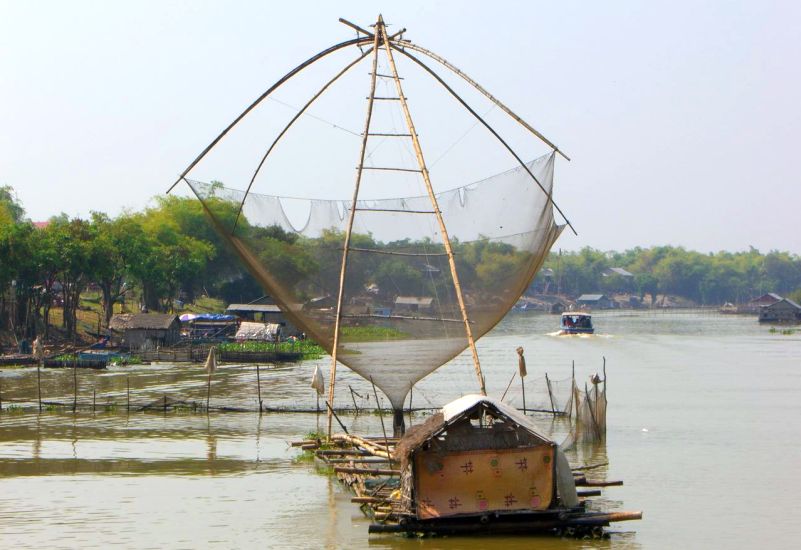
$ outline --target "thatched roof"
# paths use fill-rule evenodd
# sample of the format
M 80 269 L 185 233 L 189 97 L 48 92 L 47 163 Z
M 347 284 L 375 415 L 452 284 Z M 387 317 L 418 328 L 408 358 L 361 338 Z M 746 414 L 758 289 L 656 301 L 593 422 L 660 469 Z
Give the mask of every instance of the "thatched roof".
M 173 323 L 178 322 L 178 316 L 170 314 L 148 313 L 140 313 L 136 314 L 117 314 L 113 315 L 109 323 L 109 329 L 117 331 L 121 331 L 133 329 L 158 330 L 167 330 L 172 328 Z

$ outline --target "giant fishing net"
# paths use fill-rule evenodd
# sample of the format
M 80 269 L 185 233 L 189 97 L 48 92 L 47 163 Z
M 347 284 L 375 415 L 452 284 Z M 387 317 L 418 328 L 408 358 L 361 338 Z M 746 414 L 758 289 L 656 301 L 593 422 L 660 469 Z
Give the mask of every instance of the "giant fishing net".
M 346 269 L 338 353 L 338 360 L 379 387 L 397 410 L 412 385 L 466 349 L 469 343 L 442 237 L 429 196 L 357 201 Z M 435 195 L 451 242 L 467 315 L 475 339 L 486 333 L 506 314 L 536 274 L 563 226 L 555 224 L 550 197 L 553 178 L 554 154 L 547 154 L 526 165 L 546 191 L 532 182 L 531 175 L 521 167 Z M 333 349 L 336 308 L 346 232 L 352 201 L 345 197 L 339 200 L 308 200 L 308 219 L 302 227 L 292 226 L 281 197 L 229 189 L 218 184 L 187 180 L 222 236 L 230 243 L 251 273 L 283 309 L 288 318 L 331 353 Z

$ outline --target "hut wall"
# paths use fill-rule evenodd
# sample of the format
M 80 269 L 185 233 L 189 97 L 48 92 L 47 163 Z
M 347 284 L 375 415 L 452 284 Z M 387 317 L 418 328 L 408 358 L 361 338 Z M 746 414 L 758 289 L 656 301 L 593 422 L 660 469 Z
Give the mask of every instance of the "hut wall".
M 504 449 L 490 449 L 450 452 L 444 454 L 435 450 L 420 451 L 416 454 L 414 463 L 417 515 L 419 519 L 429 519 L 461 515 L 470 515 L 497 512 L 512 512 L 548 509 L 553 501 L 554 491 L 554 445 L 543 444 L 535 447 Z

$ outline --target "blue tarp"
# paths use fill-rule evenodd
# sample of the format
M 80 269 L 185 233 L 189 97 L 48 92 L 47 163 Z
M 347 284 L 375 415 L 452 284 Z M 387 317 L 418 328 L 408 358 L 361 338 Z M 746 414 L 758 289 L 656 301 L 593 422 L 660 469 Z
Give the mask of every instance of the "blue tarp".
M 236 316 L 227 314 L 214 313 L 194 314 L 190 313 L 181 315 L 179 318 L 181 322 L 200 321 L 232 321 L 236 320 Z

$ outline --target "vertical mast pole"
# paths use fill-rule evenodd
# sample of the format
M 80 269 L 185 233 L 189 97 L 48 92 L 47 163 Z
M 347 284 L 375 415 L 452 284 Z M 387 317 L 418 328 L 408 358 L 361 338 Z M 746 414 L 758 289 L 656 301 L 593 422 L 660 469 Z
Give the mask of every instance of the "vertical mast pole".
M 421 173 L 438 222 L 447 256 L 457 298 L 462 317 L 469 346 L 472 356 L 481 394 L 486 395 L 485 384 L 475 343 L 465 305 L 461 287 L 456 268 L 453 251 L 446 227 L 434 193 L 429 174 L 418 138 L 402 88 L 387 35 L 382 16 L 379 17 L 376 31 L 376 35 L 381 35 L 395 83 L 401 106 L 411 138 Z
M 376 85 L 376 78 L 379 47 L 379 34 L 375 33 L 374 37 L 371 81 L 366 118 L 354 190 L 345 237 L 339 282 L 338 296 L 337 301 L 331 364 L 329 380 L 328 411 L 327 419 L 328 427 L 328 437 L 330 440 L 332 433 L 332 421 L 337 360 L 345 281 L 350 242 L 363 170 L 369 131 L 373 108 Z

